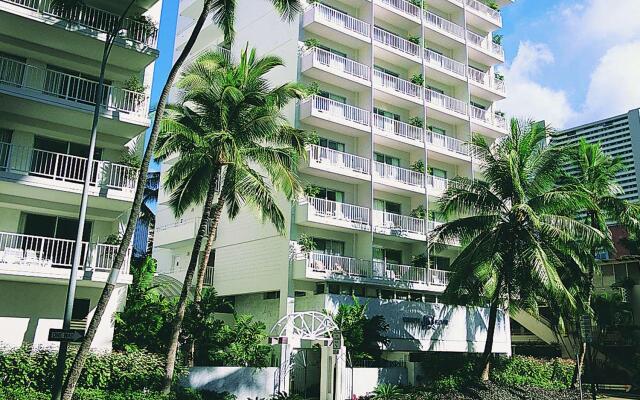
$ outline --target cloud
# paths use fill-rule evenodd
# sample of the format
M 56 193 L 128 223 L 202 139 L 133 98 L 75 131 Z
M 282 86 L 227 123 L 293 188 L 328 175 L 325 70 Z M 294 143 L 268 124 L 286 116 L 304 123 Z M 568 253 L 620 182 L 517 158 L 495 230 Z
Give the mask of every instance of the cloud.
M 527 42 L 521 42 L 516 56 L 510 66 L 503 70 L 507 84 L 507 99 L 499 103 L 499 108 L 511 116 L 536 120 L 544 120 L 556 128 L 564 128 L 570 120 L 574 119 L 576 114 L 571 105 L 567 95 L 564 91 L 546 87 L 535 81 L 544 66 L 555 63 L 555 58 L 549 47 L 543 44 Z
M 640 37 L 640 1 L 636 0 L 588 0 L 586 4 L 576 3 L 565 8 L 562 12 L 568 34 L 573 33 L 572 38 L 593 44 L 592 40 L 597 40 L 597 44 L 610 43 L 633 40 Z

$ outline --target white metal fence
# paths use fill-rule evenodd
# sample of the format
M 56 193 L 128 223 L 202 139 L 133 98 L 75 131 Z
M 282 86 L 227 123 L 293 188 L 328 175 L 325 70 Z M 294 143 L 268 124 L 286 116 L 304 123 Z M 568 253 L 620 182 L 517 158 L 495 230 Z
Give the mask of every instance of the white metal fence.
M 470 155 L 469 146 L 467 143 L 458 139 L 437 133 L 430 131 L 426 131 L 427 142 L 435 146 L 440 147 L 452 152 L 466 156 Z
M 404 0 L 377 0 L 379 3 L 387 5 L 401 12 L 409 15 L 415 17 L 420 18 L 420 7 L 416 6 L 416 5 Z
M 318 2 L 315 2 L 310 9 L 320 20 L 340 27 L 366 37 L 369 37 L 370 33 L 370 24 L 350 16 L 333 8 L 327 6 Z
M 480 48 L 501 58 L 505 57 L 504 56 L 504 50 L 502 46 L 490 40 L 486 37 L 481 36 L 471 31 L 467 30 L 467 38 L 468 42 L 475 46 Z
M 425 226 L 425 220 L 383 211 L 373 210 L 373 225 L 379 228 L 388 229 L 392 232 L 396 231 L 401 234 L 407 233 L 418 234 L 422 235 L 426 233 Z
M 452 97 L 443 94 L 430 89 L 425 90 L 425 95 L 426 101 L 430 104 L 435 105 L 460 114 L 467 115 L 467 103 Z
M 418 142 L 421 146 L 423 142 L 423 129 L 403 122 L 379 115 L 374 115 L 374 126 L 377 131 L 388 133 Z
M 423 88 L 411 82 L 385 73 L 381 71 L 375 70 L 374 73 L 374 82 L 376 86 L 393 90 L 408 96 L 413 97 L 419 100 L 422 98 L 422 94 Z
M 379 28 L 374 27 L 374 41 L 390 47 L 408 55 L 416 57 L 420 57 L 420 46 L 410 41 L 405 39 Z
M 428 49 L 425 49 L 425 59 L 427 63 L 433 66 L 439 67 L 449 71 L 463 77 L 465 76 L 465 64 L 452 59 Z
M 472 9 L 482 14 L 486 17 L 492 20 L 498 24 L 502 24 L 502 17 L 500 12 L 477 0 L 466 0 L 466 5 Z
M 315 47 L 308 53 L 312 56 L 314 61 L 335 70 L 348 75 L 365 80 L 369 80 L 370 72 L 370 68 L 366 65 L 362 64 L 341 56 L 335 54 L 320 48 Z
M 378 177 L 395 181 L 404 184 L 421 188 L 424 188 L 424 174 L 415 171 L 375 161 L 374 164 L 374 172 Z
M 369 209 L 364 207 L 317 198 L 311 197 L 307 199 L 311 212 L 316 216 L 330 219 L 363 225 L 369 225 L 370 219 Z
M 425 21 L 426 25 L 433 27 L 446 32 L 455 36 L 462 39 L 464 38 L 464 33 L 465 29 L 463 27 L 443 18 L 429 11 L 425 11 Z
M 309 153 L 310 159 L 320 163 L 327 163 L 336 167 L 348 169 L 352 171 L 366 175 L 369 175 L 370 171 L 370 160 L 362 157 L 316 145 L 311 145 L 309 148 Z
M 333 118 L 341 119 L 347 121 L 359 124 L 365 126 L 369 126 L 369 111 L 358 108 L 320 96 L 314 96 L 311 98 L 313 109 L 319 112 L 326 113 Z

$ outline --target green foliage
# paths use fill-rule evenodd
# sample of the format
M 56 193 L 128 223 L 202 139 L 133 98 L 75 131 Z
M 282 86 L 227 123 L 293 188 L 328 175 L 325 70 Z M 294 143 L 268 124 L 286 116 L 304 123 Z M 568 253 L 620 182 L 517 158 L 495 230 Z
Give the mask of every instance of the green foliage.
M 269 365 L 272 348 L 267 343 L 266 325 L 260 321 L 255 321 L 251 315 L 234 315 L 235 321 L 233 325 L 224 325 L 221 330 L 221 339 L 220 343 L 222 348 L 212 355 L 214 359 L 222 360 L 225 365 L 260 367 L 265 367 Z
M 341 304 L 334 319 L 341 331 L 343 336 L 345 346 L 353 359 L 358 360 L 366 359 L 371 360 L 377 360 L 381 358 L 382 350 L 382 346 L 386 345 L 389 341 L 384 335 L 389 328 L 383 316 L 375 316 L 371 318 L 366 317 L 367 304 L 361 304 L 357 298 L 353 296 L 353 304 Z
M 495 0 L 484 0 L 484 3 L 489 7 L 497 11 L 499 11 L 499 6 Z
M 141 162 L 140 155 L 135 148 L 126 148 L 121 154 L 118 163 L 127 166 L 134 168 L 140 168 Z
M 423 5 L 423 0 L 408 0 L 409 2 L 410 3 L 418 7 L 422 7 Z
M 136 75 L 130 77 L 130 78 L 123 82 L 123 86 L 122 84 L 123 89 L 138 93 L 144 93 L 146 89 L 144 85 Z
M 408 122 L 411 125 L 419 128 L 423 128 L 424 126 L 424 122 L 422 118 L 423 117 L 414 116 L 416 117 L 411 117 Z
M 118 245 L 120 244 L 122 240 L 122 236 L 118 233 L 114 233 L 107 236 L 103 241 L 104 244 L 113 245 Z
M 426 253 L 424 253 L 417 255 L 413 255 L 411 259 L 411 265 L 415 267 L 419 267 L 426 268 L 428 267 L 428 259 Z
M 398 386 L 390 384 L 380 384 L 374 389 L 373 394 L 373 400 L 398 400 L 402 396 L 402 392 Z
M 320 40 L 315 38 L 308 38 L 310 39 L 306 39 L 304 42 L 305 47 L 309 49 L 311 48 L 318 47 L 320 44 Z
M 419 74 L 415 74 L 411 77 L 410 81 L 414 84 L 419 86 L 423 86 L 424 84 L 424 78 L 422 74 L 420 72 Z
M 494 33 L 492 37 L 493 44 L 494 43 L 498 45 L 501 45 L 504 37 L 504 35 Z
M 73 400 L 236 400 L 236 397 L 228 393 L 200 392 L 192 389 L 176 387 L 167 395 L 151 391 L 114 391 L 98 389 L 84 388 L 79 388 L 74 392 Z M 33 389 L 20 387 L 0 387 L 0 399 L 15 400 L 50 400 L 51 396 L 47 391 L 37 391 Z
M 304 89 L 305 89 L 305 93 L 307 97 L 313 96 L 318 94 L 320 92 L 320 88 L 318 83 L 317 81 L 313 81 L 306 85 Z
M 416 160 L 410 167 L 410 169 L 415 172 L 422 173 L 424 174 L 425 172 L 425 165 L 424 161 L 420 160 Z
M 309 184 L 305 186 L 304 190 L 304 194 L 308 197 L 315 197 L 319 195 L 321 190 L 322 189 L 318 186 L 313 184 Z
M 305 234 L 301 234 L 297 241 L 298 244 L 300 245 L 303 252 L 311 252 L 317 249 L 316 244 L 313 238 Z
M 421 38 L 420 36 L 409 35 L 407 38 L 408 41 L 418 45 L 420 44 Z
M 410 212 L 410 216 L 414 218 L 423 219 L 425 219 L 427 215 L 426 209 L 423 205 L 419 205 Z
M 494 74 L 494 75 L 497 80 L 504 81 L 505 78 L 503 74 L 497 73 Z
M 509 358 L 505 357 L 500 358 L 496 361 L 492 376 L 492 380 L 506 386 L 528 386 L 549 389 L 565 389 L 570 387 L 573 374 L 574 366 L 573 362 L 566 360 L 559 359 L 547 360 L 542 360 L 531 357 L 518 356 L 514 356 Z

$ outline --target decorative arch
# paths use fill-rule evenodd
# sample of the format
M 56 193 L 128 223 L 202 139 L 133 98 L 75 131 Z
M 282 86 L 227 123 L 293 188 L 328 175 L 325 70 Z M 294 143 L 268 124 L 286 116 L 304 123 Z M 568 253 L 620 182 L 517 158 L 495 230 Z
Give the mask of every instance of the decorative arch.
M 331 332 L 339 329 L 332 317 L 317 311 L 309 311 L 307 312 L 295 312 L 282 317 L 273 327 L 270 332 L 270 336 L 275 337 L 282 337 L 292 335 L 298 339 L 303 340 L 322 340 L 331 339 Z

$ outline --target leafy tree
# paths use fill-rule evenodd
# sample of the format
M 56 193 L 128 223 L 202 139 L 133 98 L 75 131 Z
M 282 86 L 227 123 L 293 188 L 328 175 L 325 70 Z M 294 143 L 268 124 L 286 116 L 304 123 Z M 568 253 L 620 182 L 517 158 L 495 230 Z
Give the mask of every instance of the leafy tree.
M 183 345 L 184 351 L 192 351 L 188 344 L 195 343 L 193 356 L 195 365 L 217 365 L 216 360 L 210 358 L 210 352 L 223 348 L 228 344 L 221 336 L 224 322 L 216 318 L 216 314 L 224 303 L 222 299 L 218 298 L 215 289 L 211 288 L 205 288 L 203 292 L 201 301 L 196 302 L 194 301 L 189 302 L 186 311 L 180 341 Z
M 388 344 L 389 340 L 383 334 L 390 328 L 383 316 L 375 316 L 371 318 L 366 317 L 367 304 L 361 304 L 357 298 L 353 296 L 353 304 L 340 304 L 338 311 L 334 317 L 334 320 L 342 333 L 345 346 L 350 354 L 351 358 L 355 360 L 376 360 L 380 359 L 382 352 L 382 346 Z
M 178 85 L 185 92 L 180 102 L 169 107 L 163 121 L 156 154 L 160 161 L 179 153 L 180 157 L 168 170 L 163 187 L 171 194 L 169 205 L 178 216 L 194 204 L 203 204 L 201 221 L 193 246 L 176 312 L 167 353 L 167 385 L 172 379 L 181 327 L 187 303 L 186 298 L 199 262 L 200 266 L 196 282 L 195 300 L 199 302 L 204 280 L 204 274 L 213 243 L 214 235 L 224 206 L 230 219 L 234 219 L 245 206 L 253 207 L 264 220 L 272 223 L 282 234 L 285 228 L 285 218 L 277 204 L 274 189 L 280 192 L 289 200 L 293 200 L 302 190 L 296 171 L 298 159 L 306 154 L 304 132 L 293 128 L 282 113 L 282 109 L 292 100 L 304 96 L 304 89 L 297 83 L 288 83 L 272 88 L 265 75 L 284 64 L 275 56 L 257 57 L 255 49 L 246 48 L 236 65 L 220 52 L 205 52 L 186 70 Z M 216 190 L 219 178 L 222 184 L 216 201 Z M 205 239 L 203 256 L 199 257 Z
M 272 348 L 267 342 L 266 325 L 260 321 L 255 321 L 251 315 L 242 314 L 240 315 L 234 315 L 234 325 L 224 325 L 221 332 L 222 342 L 228 344 L 219 351 L 211 355 L 216 359 L 222 360 L 226 365 L 242 366 L 265 367 L 269 365 Z
M 575 211 L 588 204 L 588 200 L 572 186 L 557 186 L 563 173 L 562 162 L 567 156 L 563 149 L 543 146 L 549 130 L 541 124 L 512 120 L 509 136 L 491 145 L 480 135 L 473 138 L 482 167 L 483 181 L 460 177 L 454 179 L 440 201 L 440 209 L 450 221 L 434 229 L 433 246 L 458 238 L 465 247 L 451 265 L 453 273 L 445 294 L 454 303 L 490 305 L 487 338 L 482 358 L 480 375 L 483 380 L 488 380 L 498 309 L 507 303 L 512 308 L 522 308 L 537 311 L 537 300 L 543 298 L 549 303 L 560 304 L 565 309 L 575 309 L 576 301 L 571 290 L 562 280 L 561 275 L 567 267 L 566 259 L 573 260 L 572 267 L 581 268 L 592 258 L 587 249 L 604 237 L 599 231 L 571 218 Z

